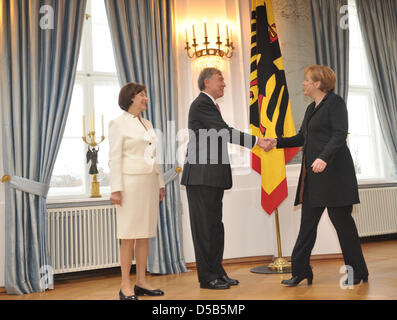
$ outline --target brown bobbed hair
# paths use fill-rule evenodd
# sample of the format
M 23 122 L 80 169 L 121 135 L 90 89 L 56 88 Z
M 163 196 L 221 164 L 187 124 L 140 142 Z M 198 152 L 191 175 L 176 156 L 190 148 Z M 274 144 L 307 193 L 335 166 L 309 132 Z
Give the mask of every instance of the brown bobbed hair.
M 130 82 L 123 86 L 120 91 L 119 96 L 118 103 L 121 109 L 127 112 L 129 108 L 132 103 L 133 98 L 139 93 L 143 91 L 147 92 L 146 91 L 146 86 L 138 83 Z
M 311 65 L 313 66 L 306 67 L 304 71 L 305 77 L 308 73 L 310 77 L 314 82 L 320 81 L 321 83 L 319 89 L 327 93 L 333 91 L 335 88 L 336 81 L 336 77 L 334 72 L 330 67 L 321 65 Z

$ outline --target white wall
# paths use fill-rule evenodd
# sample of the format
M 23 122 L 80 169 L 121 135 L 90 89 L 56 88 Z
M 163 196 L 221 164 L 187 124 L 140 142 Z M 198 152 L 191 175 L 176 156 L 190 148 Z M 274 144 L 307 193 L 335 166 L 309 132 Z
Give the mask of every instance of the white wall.
M 177 41 L 178 55 L 178 111 L 179 129 L 186 129 L 189 106 L 199 92 L 197 85 L 197 78 L 199 71 L 190 60 L 183 49 L 185 45 L 185 36 L 184 25 L 194 20 L 196 24 L 196 35 L 200 37 L 198 30 L 202 25 L 203 17 L 207 19 L 209 37 L 217 31 L 211 28 L 211 23 L 214 27 L 216 19 L 223 21 L 227 20 L 235 26 L 233 34 L 236 49 L 232 58 L 226 65 L 223 71 L 226 83 L 225 95 L 219 102 L 223 117 L 230 126 L 242 130 L 248 130 L 249 122 L 248 110 L 249 106 L 250 14 L 248 0 L 224 0 L 215 2 L 211 0 L 176 0 L 176 27 L 179 32 Z M 223 220 L 225 227 L 225 244 L 224 259 L 265 255 L 277 255 L 277 244 L 275 228 L 274 215 L 269 215 L 260 207 L 260 176 L 247 166 L 235 165 L 232 170 L 233 174 L 233 188 L 225 192 L 223 204 Z M 293 112 L 295 123 L 300 123 L 308 103 L 302 93 L 301 84 L 303 76 L 303 68 L 314 62 L 314 53 L 311 32 L 310 10 L 308 0 L 289 0 L 274 6 L 276 23 L 280 22 L 281 26 L 277 25 L 280 38 L 283 39 L 282 51 Z M 300 165 L 287 166 L 288 191 L 289 195 L 279 208 L 280 229 L 283 255 L 290 256 L 299 230 L 300 216 L 300 207 L 293 207 Z M 318 238 L 313 254 L 341 253 L 336 235 L 327 215 L 325 213 L 319 225 Z M 190 230 L 189 214 L 185 188 L 181 186 L 183 213 L 183 232 L 184 250 L 186 262 L 195 262 L 193 245 Z M 243 152 L 241 147 L 233 148 L 235 153 Z M 248 150 L 244 155 L 249 157 Z M 233 158 L 239 160 L 238 156 Z

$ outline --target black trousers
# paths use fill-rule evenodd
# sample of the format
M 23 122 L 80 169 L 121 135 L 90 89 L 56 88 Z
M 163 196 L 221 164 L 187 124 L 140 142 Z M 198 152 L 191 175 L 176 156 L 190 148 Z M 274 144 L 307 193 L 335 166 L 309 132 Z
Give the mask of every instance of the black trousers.
M 352 205 L 341 207 L 327 207 L 329 217 L 336 230 L 339 240 L 346 266 L 352 266 L 355 278 L 364 277 L 368 275 L 368 271 L 362 251 L 357 229 L 354 221 L 351 215 L 352 211 Z M 325 207 L 312 207 L 303 201 L 302 208 L 302 212 L 300 230 L 292 254 L 292 276 L 305 276 L 312 273 L 310 265 L 310 256 L 316 240 L 317 228 L 321 217 Z
M 186 186 L 189 209 L 191 229 L 194 247 L 198 276 L 198 280 L 203 283 L 214 280 L 227 274 L 223 268 L 222 263 L 224 247 L 224 228 L 222 220 L 222 202 L 224 189 L 206 186 L 195 186 L 190 185 Z

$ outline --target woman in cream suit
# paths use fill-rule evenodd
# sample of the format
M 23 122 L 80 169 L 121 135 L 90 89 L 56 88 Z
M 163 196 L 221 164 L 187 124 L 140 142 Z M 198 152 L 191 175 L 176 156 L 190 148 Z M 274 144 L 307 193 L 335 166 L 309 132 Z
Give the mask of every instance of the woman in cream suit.
M 120 256 L 122 279 L 119 295 L 121 300 L 137 300 L 137 295 L 164 295 L 163 291 L 154 288 L 147 282 L 145 277 L 149 243 L 149 238 L 156 236 L 157 224 L 159 212 L 159 201 L 163 200 L 165 192 L 162 172 L 156 160 L 156 148 L 157 140 L 151 122 L 141 117 L 141 113 L 147 108 L 148 99 L 146 95 L 146 86 L 134 83 L 128 83 L 121 90 L 119 96 L 119 107 L 126 112 L 109 123 L 109 158 L 111 193 L 110 201 L 116 205 L 117 217 L 117 238 L 121 239 Z M 136 277 L 136 284 L 133 289 L 129 277 L 133 254 L 135 245 Z

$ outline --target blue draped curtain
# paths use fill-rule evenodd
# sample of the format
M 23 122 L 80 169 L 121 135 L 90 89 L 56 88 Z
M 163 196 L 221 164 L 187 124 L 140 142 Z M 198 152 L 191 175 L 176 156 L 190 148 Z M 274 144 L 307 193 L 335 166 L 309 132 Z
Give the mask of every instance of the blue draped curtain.
M 394 163 L 397 168 L 397 0 L 384 0 L 380 1 L 366 0 L 356 0 L 357 11 L 366 51 L 368 57 L 370 70 L 375 94 L 375 103 L 378 117 L 385 142 Z
M 1 126 L 3 141 L 3 171 L 11 176 L 11 180 L 5 187 L 5 282 L 7 293 L 14 294 L 41 292 L 52 287 L 53 279 L 47 241 L 46 206 L 46 198 L 53 169 L 66 122 L 73 88 L 81 37 L 86 0 L 0 0 L 0 84 L 2 121 Z
M 110 27 L 113 46 L 119 80 L 121 85 L 131 81 L 146 84 L 149 98 L 149 107 L 145 115 L 162 134 L 164 163 L 163 170 L 166 171 L 174 169 L 176 150 L 175 139 L 176 104 L 175 76 L 176 72 L 174 63 L 175 59 L 172 35 L 174 34 L 174 0 L 104 0 Z M 179 180 L 176 179 L 166 185 L 166 198 L 160 205 L 160 213 L 157 236 L 151 239 L 148 262 L 148 270 L 152 273 L 177 273 L 186 271 L 182 242 L 181 215 L 181 204 L 179 186 Z
M 348 13 L 342 9 L 347 5 L 348 0 L 311 0 L 311 7 L 312 23 L 314 38 L 314 45 L 315 49 L 316 63 L 320 65 L 326 65 L 335 71 L 337 80 L 336 84 L 335 93 L 339 94 L 346 102 L 347 100 L 349 81 L 348 75 L 349 69 L 349 33 L 348 26 L 340 26 L 343 21 L 343 15 Z

